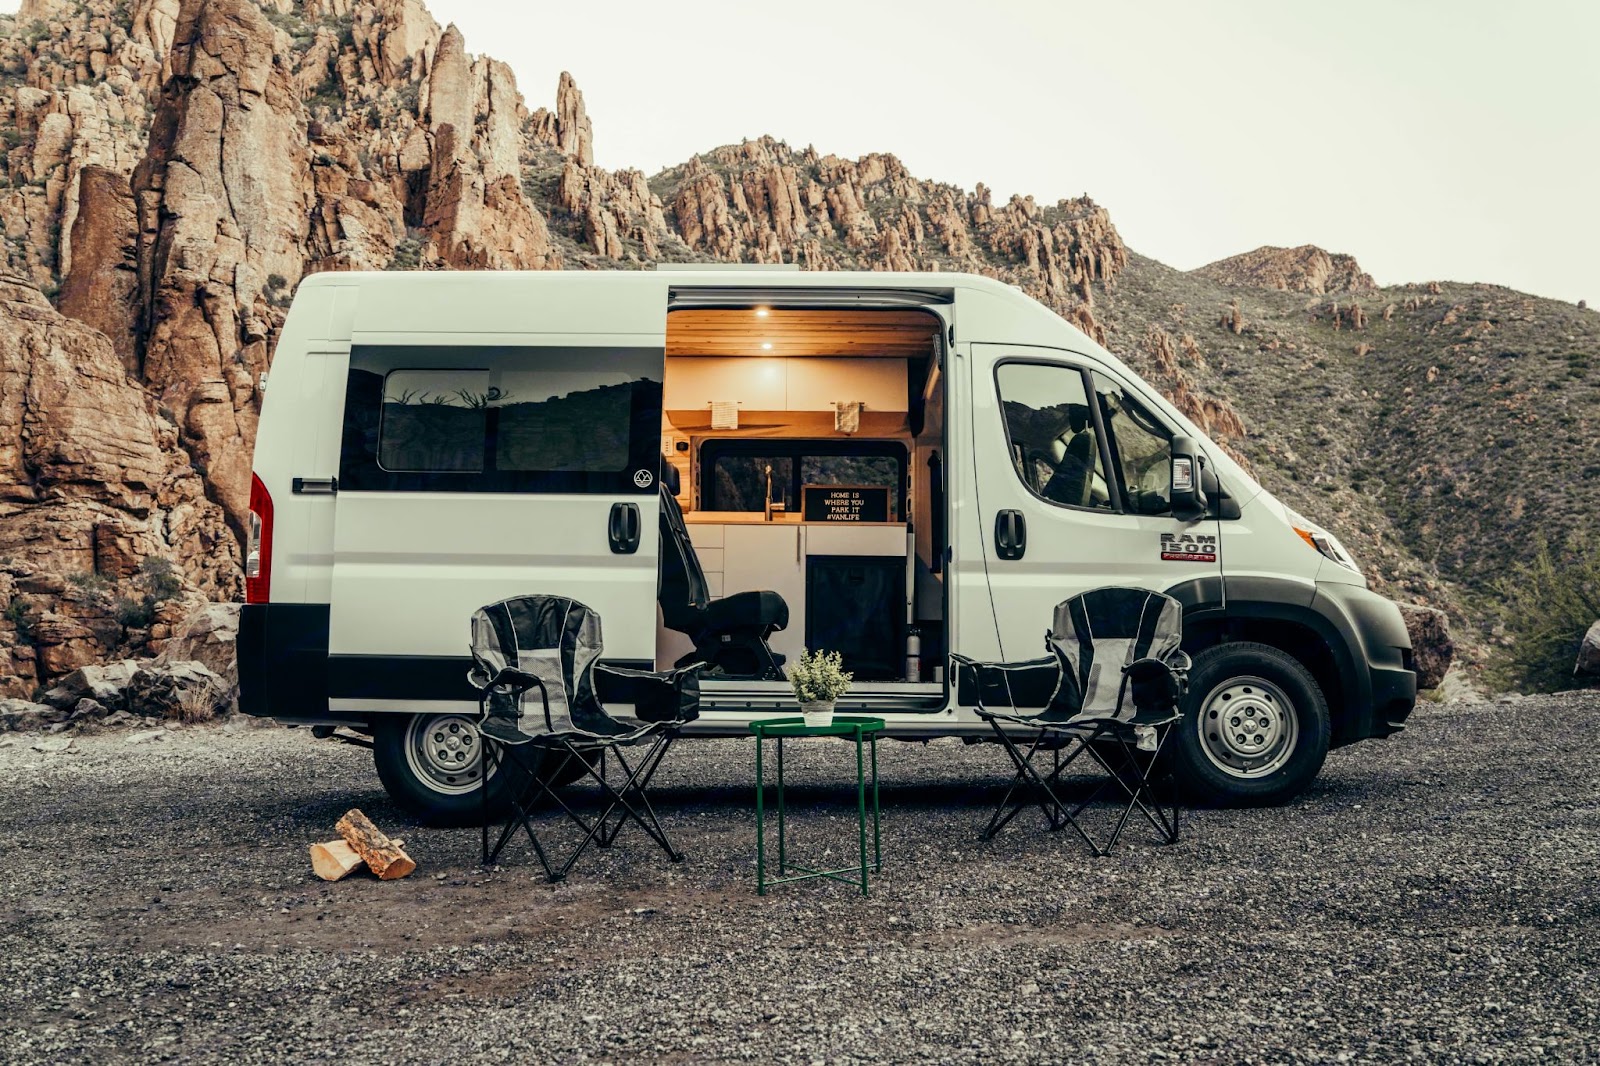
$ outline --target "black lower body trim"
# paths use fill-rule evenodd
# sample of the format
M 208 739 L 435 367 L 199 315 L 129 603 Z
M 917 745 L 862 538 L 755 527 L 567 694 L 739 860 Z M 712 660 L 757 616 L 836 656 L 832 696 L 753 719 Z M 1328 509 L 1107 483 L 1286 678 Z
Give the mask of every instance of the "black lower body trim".
M 241 609 L 237 649 L 241 711 L 249 715 L 312 719 L 323 717 L 328 713 L 328 682 L 329 604 L 245 604 Z

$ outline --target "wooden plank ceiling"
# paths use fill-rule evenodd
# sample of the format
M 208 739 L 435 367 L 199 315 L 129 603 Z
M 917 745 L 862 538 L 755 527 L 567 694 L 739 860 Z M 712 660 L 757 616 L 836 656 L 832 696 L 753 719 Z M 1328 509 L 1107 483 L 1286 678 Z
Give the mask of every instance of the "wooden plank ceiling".
M 669 313 L 666 332 L 666 356 L 749 356 L 758 357 L 839 356 L 907 359 L 931 354 L 932 337 L 941 327 L 938 317 L 923 312 L 900 310 L 770 310 L 760 314 L 756 309 L 688 309 Z

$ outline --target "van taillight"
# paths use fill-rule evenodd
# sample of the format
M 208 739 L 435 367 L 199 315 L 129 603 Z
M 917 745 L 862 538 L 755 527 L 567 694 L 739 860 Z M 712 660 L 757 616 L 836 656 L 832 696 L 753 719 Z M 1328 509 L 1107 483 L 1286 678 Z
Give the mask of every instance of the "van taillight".
M 252 474 L 245 565 L 246 589 L 246 603 L 261 604 L 270 602 L 270 586 L 272 551 L 273 507 L 271 498 L 259 477 Z

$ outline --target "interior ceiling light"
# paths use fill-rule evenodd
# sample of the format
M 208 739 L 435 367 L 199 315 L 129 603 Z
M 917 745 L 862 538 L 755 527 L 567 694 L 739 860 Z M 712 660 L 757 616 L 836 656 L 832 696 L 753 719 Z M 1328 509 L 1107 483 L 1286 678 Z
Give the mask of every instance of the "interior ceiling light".
M 769 314 L 769 310 L 765 308 L 757 308 L 755 312 L 757 317 L 767 317 Z
M 773 344 L 770 342 L 765 342 L 761 345 L 763 350 L 770 350 L 773 348 Z

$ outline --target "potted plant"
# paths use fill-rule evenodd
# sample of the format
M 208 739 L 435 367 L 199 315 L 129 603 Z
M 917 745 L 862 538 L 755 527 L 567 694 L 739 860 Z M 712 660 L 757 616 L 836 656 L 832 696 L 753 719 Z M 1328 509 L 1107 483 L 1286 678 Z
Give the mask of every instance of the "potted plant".
M 788 671 L 789 679 L 807 726 L 831 725 L 835 701 L 849 691 L 853 675 L 842 669 L 842 657 L 839 652 L 803 651 L 799 659 L 790 665 Z

